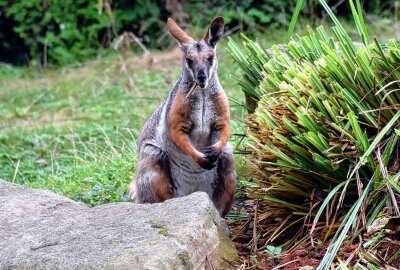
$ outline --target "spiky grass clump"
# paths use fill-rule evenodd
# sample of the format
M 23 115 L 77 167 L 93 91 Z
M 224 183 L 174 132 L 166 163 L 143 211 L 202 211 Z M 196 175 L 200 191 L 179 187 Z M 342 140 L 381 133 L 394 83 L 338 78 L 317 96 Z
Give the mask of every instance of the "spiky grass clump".
M 234 41 L 230 40 L 230 51 L 243 71 L 244 76 L 240 83 L 244 91 L 258 101 L 258 107 L 248 120 L 248 145 L 251 153 L 246 157 L 249 163 L 254 164 L 254 183 L 247 188 L 251 197 L 258 199 L 258 243 L 265 245 L 288 236 L 291 240 L 284 243 L 284 247 L 293 247 L 293 243 L 308 232 L 313 232 L 312 239 L 325 240 L 334 236 L 320 269 L 330 265 L 343 241 L 350 235 L 354 238 L 380 215 L 399 215 L 400 187 L 398 183 L 400 178 L 399 109 L 400 105 L 400 43 L 396 39 L 382 45 L 377 41 L 367 46 L 356 46 L 337 21 L 333 29 L 334 37 L 329 37 L 321 26 L 315 32 L 309 29 L 309 34 L 291 41 L 284 50 L 274 46 L 272 55 L 257 43 L 245 38 L 246 55 Z M 363 22 L 354 11 L 357 24 L 364 41 L 368 40 Z

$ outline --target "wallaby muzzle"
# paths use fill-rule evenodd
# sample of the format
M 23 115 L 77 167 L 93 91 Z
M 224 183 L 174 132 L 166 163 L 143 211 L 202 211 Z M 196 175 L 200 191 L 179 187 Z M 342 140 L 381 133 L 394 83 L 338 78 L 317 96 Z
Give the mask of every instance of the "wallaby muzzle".
M 201 88 L 205 88 L 208 84 L 208 80 L 206 72 L 205 72 L 201 70 L 201 71 L 198 72 L 196 77 L 197 81 L 197 83 Z

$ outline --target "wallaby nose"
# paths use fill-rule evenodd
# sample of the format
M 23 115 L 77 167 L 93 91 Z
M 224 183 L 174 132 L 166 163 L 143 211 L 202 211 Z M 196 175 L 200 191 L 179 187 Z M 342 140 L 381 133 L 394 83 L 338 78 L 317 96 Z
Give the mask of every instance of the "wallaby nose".
M 197 76 L 197 78 L 200 83 L 204 83 L 206 79 L 206 75 L 205 72 L 199 72 Z

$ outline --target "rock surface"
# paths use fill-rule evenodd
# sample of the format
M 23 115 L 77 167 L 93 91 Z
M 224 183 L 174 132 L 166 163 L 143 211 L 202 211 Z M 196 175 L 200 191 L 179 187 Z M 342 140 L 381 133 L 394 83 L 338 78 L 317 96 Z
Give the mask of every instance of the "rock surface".
M 143 205 L 128 203 L 114 203 L 91 208 L 49 191 L 25 188 L 0 179 L 0 269 L 94 269 L 98 270 L 105 269 L 198 269 L 212 265 L 215 269 L 226 268 L 226 262 L 236 259 L 237 254 L 228 237 L 225 223 L 220 217 L 206 194 L 198 192 L 186 197 L 167 201 L 161 204 Z

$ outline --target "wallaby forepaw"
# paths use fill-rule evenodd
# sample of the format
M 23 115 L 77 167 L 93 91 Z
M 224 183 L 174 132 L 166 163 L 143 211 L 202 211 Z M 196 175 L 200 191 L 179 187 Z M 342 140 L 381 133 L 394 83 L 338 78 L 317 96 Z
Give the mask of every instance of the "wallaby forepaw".
M 210 146 L 205 149 L 204 154 L 209 161 L 213 163 L 217 160 L 221 152 L 216 149 L 215 147 L 211 146 Z
M 202 158 L 200 163 L 198 164 L 203 168 L 209 170 L 213 169 L 216 165 L 214 162 L 216 161 L 212 161 L 206 156 Z

